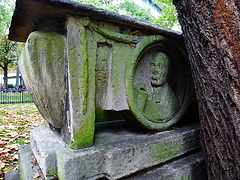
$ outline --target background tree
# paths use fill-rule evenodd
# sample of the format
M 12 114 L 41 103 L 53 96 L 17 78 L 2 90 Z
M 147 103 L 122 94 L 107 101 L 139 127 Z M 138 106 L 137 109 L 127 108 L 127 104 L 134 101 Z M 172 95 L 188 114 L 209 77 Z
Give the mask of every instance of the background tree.
M 12 14 L 14 9 L 13 3 L 12 5 L 9 1 L 5 1 L 5 5 L 3 6 L 0 5 L 0 67 L 3 69 L 4 73 L 4 88 L 7 89 L 8 87 L 8 78 L 7 80 L 8 69 L 10 65 L 16 65 L 23 46 L 24 45 L 13 41 L 8 40 L 8 35 L 7 37 L 9 27 L 10 25 Z
M 145 20 L 151 23 L 157 24 L 167 28 L 172 28 L 175 26 L 179 26 L 178 20 L 177 17 L 177 13 L 175 9 L 175 7 L 170 0 L 152 0 L 153 3 L 157 5 L 162 9 L 162 13 L 157 17 L 156 17 L 152 15 L 151 14 L 150 8 L 136 8 L 136 6 L 134 2 L 130 0 L 124 0 L 120 1 L 112 0 L 73 0 L 84 4 L 89 4 L 94 6 L 100 8 L 117 13 L 132 17 L 133 18 L 139 19 L 141 20 Z
M 223 180 L 230 179 L 235 180 L 240 179 L 240 9 L 239 0 L 206 0 L 202 1 L 184 0 L 175 0 L 174 3 L 178 12 L 178 17 L 181 25 L 186 46 L 190 60 L 194 77 L 195 85 L 199 108 L 201 127 L 201 143 L 207 166 L 209 179 L 216 180 L 216 179 Z
M 159 17 L 155 17 L 149 22 L 160 25 L 167 28 L 173 28 L 175 25 L 180 31 L 180 25 L 178 21 L 177 14 L 177 12 L 174 5 L 173 6 L 172 0 L 152 0 L 152 2 L 162 9 L 162 12 Z

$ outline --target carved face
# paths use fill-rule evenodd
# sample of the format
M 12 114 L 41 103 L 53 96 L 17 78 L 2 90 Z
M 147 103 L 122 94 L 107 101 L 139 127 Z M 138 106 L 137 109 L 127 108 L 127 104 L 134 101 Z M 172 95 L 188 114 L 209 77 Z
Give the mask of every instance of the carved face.
M 151 78 L 151 82 L 152 86 L 160 86 L 165 84 L 167 80 L 169 72 L 169 68 L 170 62 L 169 58 L 163 53 L 159 52 L 155 52 L 157 53 L 153 54 L 151 65 L 151 73 L 152 71 Z

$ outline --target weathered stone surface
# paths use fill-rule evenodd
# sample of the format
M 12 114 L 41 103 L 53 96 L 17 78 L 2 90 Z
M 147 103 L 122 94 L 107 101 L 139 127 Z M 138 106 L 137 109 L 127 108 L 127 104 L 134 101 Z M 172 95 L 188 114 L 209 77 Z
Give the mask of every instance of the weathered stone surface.
M 74 149 L 80 147 L 84 147 L 92 145 L 94 136 L 95 118 L 95 69 L 96 63 L 95 59 L 90 57 L 95 53 L 88 50 L 88 39 L 86 27 L 90 22 L 87 18 L 82 18 L 68 17 L 66 24 L 68 33 L 67 37 L 68 59 L 68 83 L 69 91 L 68 89 L 69 99 L 69 115 L 71 138 L 70 147 Z
M 207 180 L 207 173 L 205 163 L 202 152 L 194 154 L 181 158 L 174 161 L 169 162 L 164 165 L 158 166 L 150 170 L 137 173 L 129 177 L 121 179 L 124 180 Z
M 168 180 L 166 179 L 173 180 L 206 180 L 207 178 L 205 163 L 202 153 L 196 153 L 182 158 L 176 159 L 167 163 L 151 168 L 147 170 L 144 170 L 134 174 L 131 176 L 123 178 L 120 179 L 125 180 L 160 180 Z M 20 150 L 20 155 L 21 157 L 26 156 L 24 157 L 28 156 L 32 157 L 32 158 L 29 162 L 29 159 L 22 159 L 23 163 L 19 164 L 19 168 L 24 170 L 21 173 L 22 180 L 32 180 L 33 174 L 35 175 L 39 171 L 39 167 L 37 164 L 34 169 L 33 167 L 32 169 L 32 162 L 33 157 L 31 149 L 28 146 L 27 150 L 21 151 Z M 20 177 L 16 176 L 15 175 L 16 179 L 5 179 L 8 180 L 18 180 L 19 178 Z M 73 180 L 71 176 L 70 176 L 66 179 L 70 180 Z M 28 165 L 27 168 L 22 168 L 22 166 L 25 166 Z M 44 180 L 45 178 L 41 177 L 43 178 L 39 178 L 39 180 Z M 76 178 L 78 179 L 73 179 L 76 180 L 81 178 Z M 89 179 L 93 179 L 95 178 L 91 178 Z M 22 175 L 23 173 L 25 176 Z
M 6 172 L 4 175 L 4 180 L 20 180 L 20 178 L 19 171 L 17 170 L 12 170 L 14 171 Z
M 101 124 L 97 125 L 96 130 L 94 146 L 78 150 L 72 150 L 69 148 L 64 146 L 60 140 L 47 128 L 39 128 L 31 132 L 31 146 L 40 166 L 43 170 L 44 176 L 51 176 L 50 172 L 57 172 L 60 179 L 96 179 L 101 177 L 105 177 L 111 179 L 117 179 L 129 175 L 136 172 L 162 163 L 190 152 L 199 148 L 199 141 L 198 137 L 199 133 L 199 128 L 197 124 L 181 128 L 177 130 L 148 134 L 144 131 L 137 131 L 131 128 L 123 121 L 113 122 L 115 123 Z M 46 163 L 47 157 L 51 162 Z M 50 136 L 52 140 L 48 140 Z M 48 170 L 48 175 L 45 174 Z
M 25 146 L 20 146 L 18 153 L 18 168 L 20 175 L 20 179 L 23 180 L 33 180 L 33 178 L 38 171 L 41 175 L 41 170 L 40 170 L 38 165 L 34 166 L 33 164 L 34 158 L 33 153 L 29 145 L 23 145 Z M 42 177 L 38 179 L 40 180 L 44 180 L 46 178 Z
M 57 174 L 56 164 L 57 162 L 56 155 L 56 151 L 59 149 L 63 149 L 67 146 L 64 142 L 59 139 L 59 137 L 46 127 L 38 127 L 31 131 L 31 148 L 33 152 L 35 157 L 37 160 L 42 171 L 42 172 L 46 178 L 51 178 L 55 174 Z
M 53 33 L 39 32 L 33 32 L 29 37 L 26 43 L 25 48 L 19 60 L 19 68 L 25 83 L 34 101 L 45 120 L 49 123 L 55 128 L 61 129 L 63 125 L 64 119 L 65 100 L 65 90 L 66 92 L 65 83 L 66 74 L 65 67 L 65 40 L 64 36 L 57 34 Z

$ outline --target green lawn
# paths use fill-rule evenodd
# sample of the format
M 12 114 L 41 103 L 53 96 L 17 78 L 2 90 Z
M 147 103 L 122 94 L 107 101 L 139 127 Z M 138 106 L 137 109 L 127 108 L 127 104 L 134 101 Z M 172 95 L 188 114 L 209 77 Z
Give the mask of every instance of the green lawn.
M 18 149 L 19 145 L 28 144 L 30 139 L 30 130 L 39 125 L 44 123 L 42 116 L 39 113 L 36 107 L 32 102 L 28 104 L 0 104 L 0 161 L 0 180 L 2 180 L 4 172 L 7 172 L 18 168 Z

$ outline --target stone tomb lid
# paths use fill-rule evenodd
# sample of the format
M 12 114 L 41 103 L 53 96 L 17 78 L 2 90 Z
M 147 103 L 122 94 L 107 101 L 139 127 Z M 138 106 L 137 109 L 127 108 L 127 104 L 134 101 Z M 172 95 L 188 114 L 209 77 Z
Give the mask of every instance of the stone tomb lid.
M 170 36 L 177 38 L 181 38 L 181 33 L 173 31 L 169 29 L 154 25 L 147 22 L 138 20 L 101 9 L 88 5 L 82 4 L 68 0 L 16 0 L 16 5 L 14 13 L 12 19 L 11 26 L 9 30 L 9 39 L 15 41 L 26 42 L 29 34 L 34 31 L 39 30 L 39 28 L 44 21 L 49 18 L 55 19 L 64 22 L 65 18 L 69 15 L 80 16 L 88 16 L 97 20 L 103 20 L 109 22 L 117 23 L 122 25 L 126 25 L 129 27 L 135 28 L 136 30 L 140 30 L 151 31 L 151 33 L 160 34 Z

